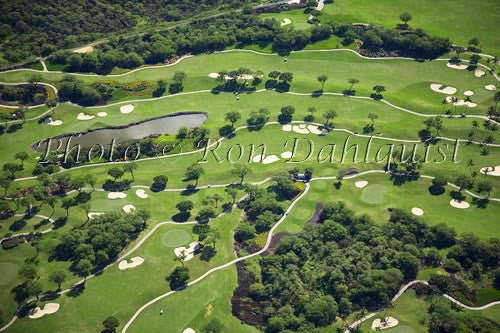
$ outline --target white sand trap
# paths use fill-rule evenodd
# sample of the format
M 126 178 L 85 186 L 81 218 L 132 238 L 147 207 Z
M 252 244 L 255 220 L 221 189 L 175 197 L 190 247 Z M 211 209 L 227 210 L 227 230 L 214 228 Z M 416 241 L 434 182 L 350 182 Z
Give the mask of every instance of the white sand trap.
M 214 72 L 211 73 L 210 74 L 209 72 L 208 77 L 213 78 L 215 79 L 219 77 L 219 74 Z
M 323 131 L 319 129 L 317 125 L 308 125 L 307 128 L 312 134 L 321 135 L 323 134 Z
M 290 151 L 286 151 L 280 154 L 281 158 L 287 159 L 291 158 L 293 153 Z
M 482 70 L 477 69 L 474 74 L 477 77 L 481 77 L 485 76 L 486 73 Z
M 122 209 L 124 212 L 129 214 L 135 212 L 136 209 L 134 205 L 128 204 L 124 206 L 123 205 Z
M 86 46 L 84 47 L 78 48 L 73 51 L 73 52 L 78 53 L 89 53 L 93 51 L 94 50 L 92 46 Z
M 469 67 L 467 66 L 469 65 L 458 65 L 450 63 L 447 63 L 447 66 L 451 68 L 460 70 L 464 70 Z
M 196 333 L 194 329 L 190 328 L 185 328 L 187 329 L 183 330 L 183 333 Z
M 104 212 L 90 212 L 87 214 L 90 219 L 92 219 L 98 216 L 105 214 Z
M 135 192 L 138 197 L 142 199 L 148 198 L 148 194 L 142 189 L 140 189 Z
M 107 116 L 107 112 L 98 112 L 97 115 L 99 117 L 106 117 Z
M 450 205 L 453 207 L 461 209 L 466 209 L 470 207 L 470 204 L 468 202 L 464 201 L 458 201 L 454 199 L 453 198 L 450 202 Z
M 258 163 L 262 161 L 263 159 L 261 154 L 260 154 L 258 155 L 257 155 L 252 158 L 252 162 L 254 163 Z
M 130 104 L 123 106 L 120 107 L 120 111 L 122 114 L 126 114 L 131 113 L 134 109 L 135 108 L 134 105 Z
M 270 156 L 266 156 L 262 162 L 264 164 L 270 164 L 276 162 L 280 160 L 278 156 L 274 155 L 268 155 Z
M 63 121 L 61 120 L 52 120 L 54 121 L 50 121 L 49 123 L 46 123 L 51 126 L 59 126 L 63 124 Z
M 301 129 L 301 125 L 294 125 L 292 128 L 294 132 L 301 134 L 308 134 L 310 133 L 308 129 L 306 127 L 302 128 Z
M 140 265 L 144 262 L 144 260 L 142 257 L 138 256 L 137 256 L 130 259 L 131 260 L 130 264 L 127 260 L 123 260 L 119 262 L 119 269 L 122 270 L 123 270 L 139 266 Z
M 40 318 L 48 314 L 52 314 L 58 311 L 60 307 L 60 304 L 56 303 L 47 303 L 43 308 L 37 307 L 30 311 L 29 318 L 34 319 Z
M 480 171 L 481 173 L 493 176 L 500 176 L 500 166 L 495 166 L 497 167 L 485 167 L 480 169 Z
M 289 18 L 285 18 L 281 21 L 280 25 L 283 26 L 285 26 L 291 24 L 292 22 Z
M 463 94 L 466 96 L 473 96 L 474 94 L 474 92 L 470 90 L 467 90 L 466 92 L 465 90 Z
M 451 95 L 456 93 L 457 89 L 453 87 L 449 86 L 445 86 L 441 84 L 436 83 L 432 83 L 430 86 L 431 90 L 433 90 L 433 91 L 446 94 Z
M 282 130 L 288 132 L 292 131 L 292 125 L 290 124 L 286 124 L 282 126 Z
M 90 120 L 94 118 L 96 117 L 92 115 L 88 115 L 82 112 L 77 115 L 77 120 Z
M 178 257 L 180 257 L 183 251 L 186 257 L 184 261 L 187 261 L 193 258 L 194 256 L 194 252 L 200 248 L 200 243 L 195 241 L 190 243 L 188 248 L 184 247 L 179 247 L 174 249 L 174 254 Z
M 492 91 L 496 90 L 496 86 L 492 84 L 490 85 L 486 85 L 485 88 L 487 90 Z
M 127 195 L 125 193 L 121 192 L 109 192 L 108 195 L 108 199 L 121 199 L 126 198 Z
M 461 99 L 456 102 L 452 104 L 455 104 L 453 105 L 462 106 L 467 105 L 467 106 L 472 108 L 477 106 L 477 104 L 472 102 L 466 101 Z
M 375 319 L 372 323 L 372 327 L 371 325 L 372 330 L 375 330 L 380 329 L 378 330 L 394 327 L 398 325 L 398 320 L 392 317 L 386 317 L 384 322 L 383 323 L 381 319 Z
M 367 186 L 368 185 L 368 181 L 364 180 L 360 181 L 355 182 L 355 187 L 359 188 L 363 188 Z
M 411 210 L 412 214 L 416 215 L 417 216 L 421 216 L 425 213 L 424 212 L 421 208 L 415 207 L 414 206 Z
M 286 3 L 290 4 L 300 4 L 300 1 L 302 0 L 291 0 Z M 185 331 L 184 333 L 186 333 Z

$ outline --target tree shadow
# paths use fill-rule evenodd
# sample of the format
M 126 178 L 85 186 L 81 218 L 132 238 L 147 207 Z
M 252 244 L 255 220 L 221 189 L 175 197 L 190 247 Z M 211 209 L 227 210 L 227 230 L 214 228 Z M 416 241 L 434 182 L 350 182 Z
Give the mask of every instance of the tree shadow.
M 323 94 L 323 90 L 316 90 L 312 92 L 311 95 L 312 98 L 318 98 L 322 96 Z
M 196 188 L 194 184 L 188 184 L 184 190 L 182 192 L 181 190 L 181 195 L 185 196 L 189 196 L 198 192 L 200 190 L 196 189 Z M 188 179 L 187 181 L 189 181 Z
M 475 207 L 483 209 L 487 208 L 488 205 L 490 200 L 488 199 L 490 198 L 473 198 L 473 203 L 477 206 Z
M 188 220 L 191 215 L 191 213 L 189 212 L 179 212 L 179 213 L 172 215 L 172 220 L 175 222 L 184 222 L 188 221 Z

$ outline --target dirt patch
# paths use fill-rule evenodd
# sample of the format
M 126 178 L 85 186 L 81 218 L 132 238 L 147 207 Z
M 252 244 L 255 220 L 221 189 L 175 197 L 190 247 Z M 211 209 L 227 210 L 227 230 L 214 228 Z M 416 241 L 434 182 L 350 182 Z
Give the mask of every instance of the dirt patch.
M 320 202 L 315 205 L 315 210 L 313 216 L 307 222 L 307 223 L 318 224 L 322 209 L 323 209 L 324 205 L 324 203 L 322 202 Z
M 273 236 L 271 240 L 271 242 L 269 246 L 263 254 L 262 253 L 263 256 L 271 254 L 276 249 L 279 244 L 279 243 L 282 238 L 291 236 L 294 237 L 300 236 L 300 234 L 293 234 L 286 232 L 281 232 L 274 235 Z

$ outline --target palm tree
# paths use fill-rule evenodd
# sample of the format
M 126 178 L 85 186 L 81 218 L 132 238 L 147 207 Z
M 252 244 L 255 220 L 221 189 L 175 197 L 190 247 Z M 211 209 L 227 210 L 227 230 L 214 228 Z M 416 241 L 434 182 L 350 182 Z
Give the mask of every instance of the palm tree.
M 378 115 L 377 115 L 373 113 L 369 113 L 368 116 L 368 117 L 371 121 L 373 127 L 374 124 L 374 122 L 377 118 L 378 120 Z
M 327 111 L 323 114 L 323 116 L 326 120 L 325 125 L 325 127 L 327 127 L 330 119 L 333 119 L 338 116 L 337 115 L 336 111 L 332 109 L 331 109 Z
M 467 162 L 467 167 L 469 168 L 471 175 L 472 173 L 472 168 L 475 164 L 474 160 L 470 159 Z
M 135 163 L 129 163 L 124 165 L 123 170 L 124 172 L 128 172 L 130 173 L 132 177 L 132 181 L 135 181 L 134 173 L 135 172 L 133 171 L 138 169 L 138 165 Z
M 323 74 L 319 76 L 318 76 L 317 80 L 321 83 L 321 91 L 323 91 L 324 87 L 325 84 L 328 79 L 328 76 L 324 74 Z

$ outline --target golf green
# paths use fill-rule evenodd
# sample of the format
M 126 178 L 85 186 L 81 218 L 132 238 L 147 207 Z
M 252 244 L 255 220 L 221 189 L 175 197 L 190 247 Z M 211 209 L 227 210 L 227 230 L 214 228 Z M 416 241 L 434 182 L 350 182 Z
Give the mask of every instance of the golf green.
M 301 209 L 297 209 L 296 213 L 295 211 L 294 213 L 297 218 L 299 218 L 306 219 L 312 215 L 312 211 L 309 209 L 303 208 L 299 208 Z
M 384 185 L 374 184 L 376 185 L 371 185 L 366 187 L 363 191 L 361 196 L 361 200 L 364 202 L 371 204 L 380 204 L 384 202 L 385 200 L 385 195 L 388 190 L 388 188 Z
M 291 224 L 286 227 L 286 231 L 292 234 L 294 234 L 298 233 L 303 229 L 299 226 L 294 224 Z
M 191 241 L 192 237 L 190 233 L 184 230 L 180 229 L 175 229 L 167 232 L 162 236 L 161 240 L 162 244 L 166 247 L 176 247 L 187 244 Z
M 18 267 L 16 264 L 10 263 L 0 263 L 0 285 L 7 285 L 13 281 L 17 276 Z

